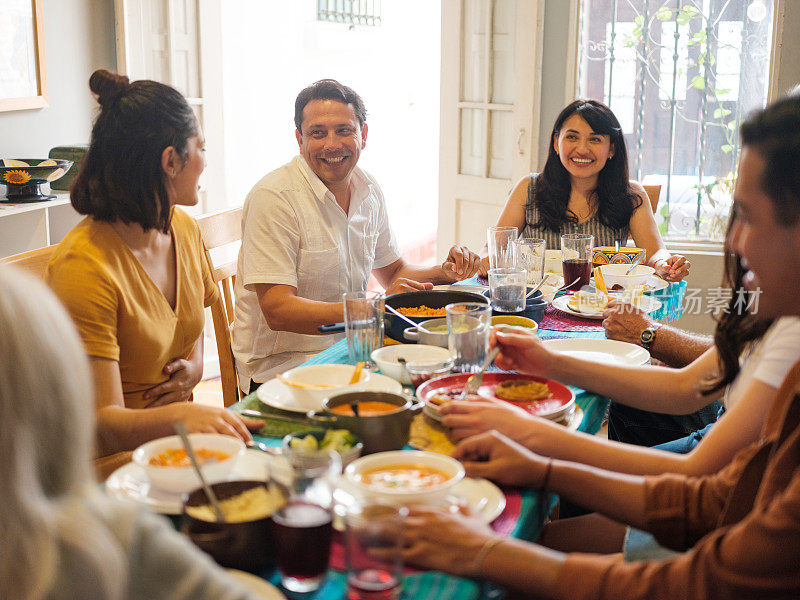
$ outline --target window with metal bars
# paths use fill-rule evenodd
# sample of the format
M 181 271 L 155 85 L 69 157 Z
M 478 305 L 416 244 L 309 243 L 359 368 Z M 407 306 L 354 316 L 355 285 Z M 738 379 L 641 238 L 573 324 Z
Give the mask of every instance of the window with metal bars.
M 322 21 L 368 26 L 379 26 L 381 22 L 381 0 L 317 0 L 317 20 Z
M 578 96 L 601 100 L 610 106 L 620 121 L 628 148 L 631 176 L 644 183 L 661 185 L 661 199 L 656 217 L 663 236 L 674 239 L 722 241 L 731 205 L 732 189 L 739 152 L 738 125 L 750 110 L 765 105 L 768 91 L 774 0 L 581 0 L 578 71 Z

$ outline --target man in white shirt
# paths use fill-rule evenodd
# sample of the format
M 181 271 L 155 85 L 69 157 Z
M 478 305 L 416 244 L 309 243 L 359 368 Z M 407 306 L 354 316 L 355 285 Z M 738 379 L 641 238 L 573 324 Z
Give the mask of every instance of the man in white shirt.
M 472 276 L 478 269 L 479 257 L 464 246 L 453 246 L 444 263 L 429 268 L 405 263 L 389 224 L 383 193 L 374 178 L 356 166 L 367 137 L 366 111 L 360 97 L 351 89 L 331 79 L 316 82 L 299 93 L 295 105 L 295 123 L 300 156 L 262 178 L 253 188 L 244 203 L 242 240 L 235 288 L 236 302 L 233 335 L 233 348 L 242 389 L 251 391 L 251 381 L 257 385 L 336 342 L 337 337 L 318 335 L 317 326 L 343 321 L 342 294 L 347 291 L 365 290 L 371 272 L 389 293 L 431 288 L 434 283 L 450 283 Z

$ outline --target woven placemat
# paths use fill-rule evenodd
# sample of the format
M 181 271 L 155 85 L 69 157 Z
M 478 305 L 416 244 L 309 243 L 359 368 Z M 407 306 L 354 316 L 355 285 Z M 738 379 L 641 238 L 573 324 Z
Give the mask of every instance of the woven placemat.
M 557 331 L 584 332 L 594 332 L 603 331 L 602 321 L 587 319 L 575 316 L 557 309 L 552 306 L 548 306 L 542 319 L 539 324 L 539 328 Z

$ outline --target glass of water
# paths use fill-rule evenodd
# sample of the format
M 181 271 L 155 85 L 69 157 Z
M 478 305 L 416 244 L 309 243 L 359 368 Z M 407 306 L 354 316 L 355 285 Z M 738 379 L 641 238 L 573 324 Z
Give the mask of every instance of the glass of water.
M 490 268 L 506 268 L 515 266 L 512 241 L 518 238 L 518 230 L 516 227 L 500 226 L 491 226 L 487 228 L 487 240 L 489 264 Z
M 525 298 L 527 287 L 526 283 L 527 277 L 526 270 L 521 268 L 490 269 L 488 273 L 491 297 L 491 304 L 493 309 L 498 312 L 513 313 L 524 311 L 526 302 Z
M 542 279 L 544 275 L 546 250 L 546 240 L 537 238 L 519 238 L 512 241 L 516 266 L 527 270 L 527 285 L 533 286 L 539 283 Z
M 384 335 L 384 296 L 378 292 L 366 291 L 358 291 L 356 292 L 344 292 L 343 297 L 345 328 L 347 341 L 349 360 L 352 365 L 362 361 L 368 367 L 374 367 L 371 357 L 372 351 L 382 346 Z
M 479 369 L 486 357 L 489 344 L 489 334 L 491 322 L 491 308 L 488 304 L 476 303 L 454 303 L 446 306 L 446 314 L 448 329 L 448 346 L 454 361 L 453 372 L 475 372 Z

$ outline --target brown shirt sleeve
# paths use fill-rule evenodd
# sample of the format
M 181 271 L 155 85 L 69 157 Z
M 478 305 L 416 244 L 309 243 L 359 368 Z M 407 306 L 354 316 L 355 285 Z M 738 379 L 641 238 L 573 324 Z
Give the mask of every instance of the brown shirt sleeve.
M 752 598 L 760 599 L 800 597 L 800 477 L 800 472 L 795 471 L 786 489 L 764 507 L 755 509 L 737 524 L 716 530 L 700 540 L 691 552 L 669 560 L 626 563 L 595 555 L 571 554 L 558 574 L 564 598 L 632 599 L 653 600 L 678 598 L 715 600 Z

